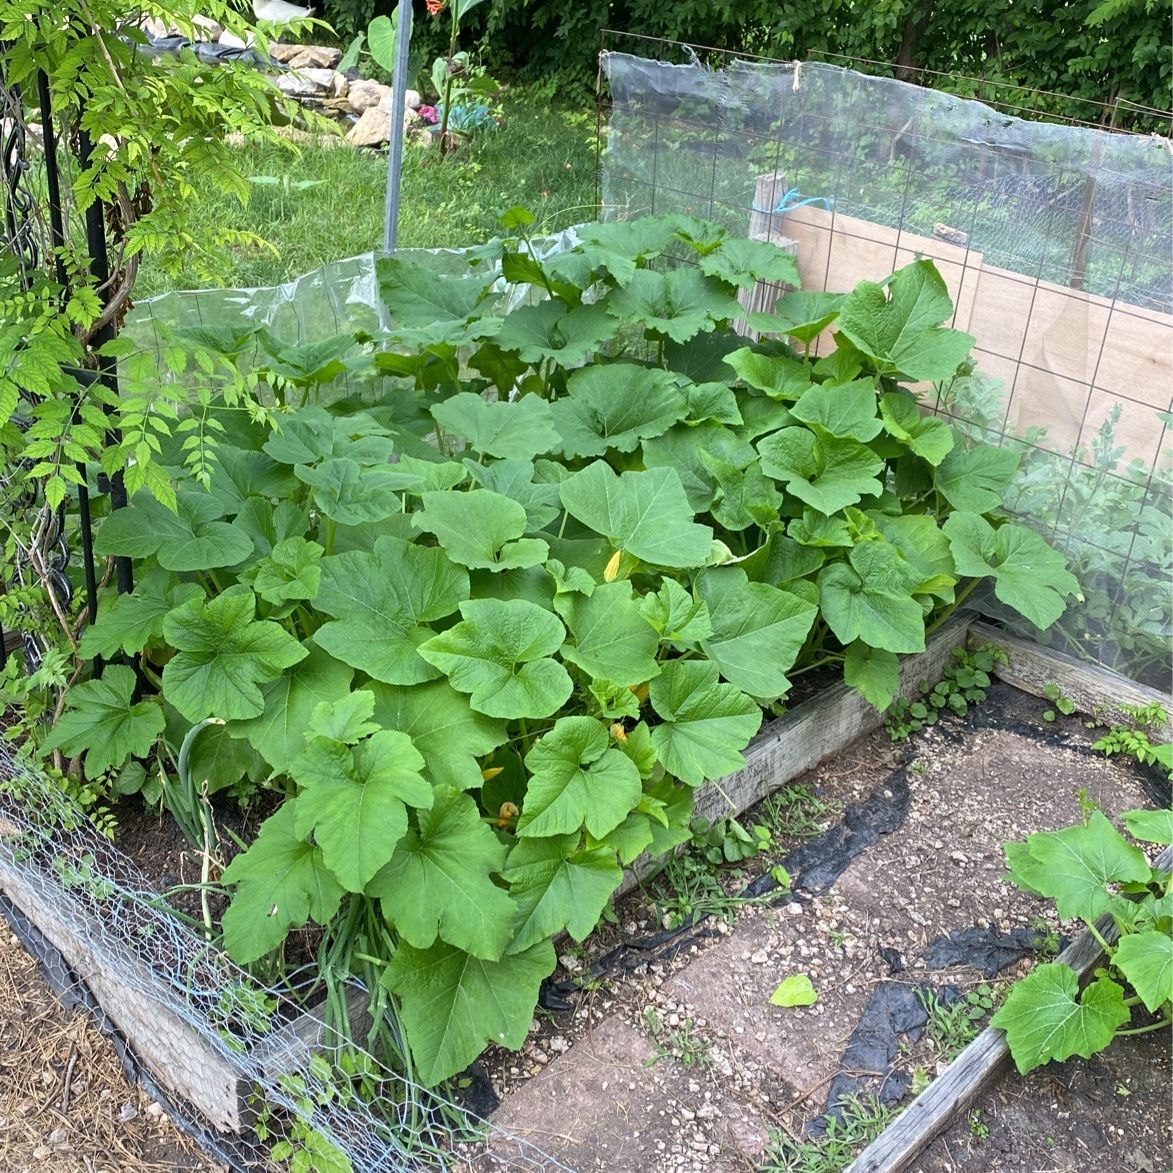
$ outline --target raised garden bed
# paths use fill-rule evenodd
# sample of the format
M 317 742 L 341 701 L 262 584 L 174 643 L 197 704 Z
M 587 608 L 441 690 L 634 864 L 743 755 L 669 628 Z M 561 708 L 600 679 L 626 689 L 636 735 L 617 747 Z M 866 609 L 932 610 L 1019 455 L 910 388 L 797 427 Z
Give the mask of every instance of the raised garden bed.
M 70 898 L 79 885 L 62 887 L 60 874 L 32 868 L 12 851 L 16 827 L 11 811 L 0 826 L 7 850 L 0 854 L 0 885 L 82 978 L 157 1082 L 222 1134 L 246 1134 L 256 1117 L 248 1101 L 260 1071 L 272 1078 L 304 1067 L 311 1048 L 321 1043 L 321 1016 L 312 1014 L 287 1022 L 259 1049 L 241 1056 L 205 1017 L 203 1022 L 182 983 L 167 979 L 167 965 L 113 935 L 111 920 L 86 911 L 85 902 Z M 797 706 L 792 712 L 765 727 L 748 750 L 745 770 L 697 792 L 697 811 L 711 819 L 742 813 L 782 785 L 839 754 L 880 725 L 880 715 L 839 685 Z M 909 657 L 901 668 L 904 685 L 938 677 L 952 649 L 966 641 L 1003 646 L 1009 654 L 999 673 L 1020 683 L 1033 676 L 1041 688 L 1059 677 L 1084 707 L 1104 711 L 1124 698 L 1149 701 L 1156 695 L 1069 663 L 1053 654 L 1002 637 L 995 629 L 957 617 L 935 634 L 923 656 Z M 877 1143 L 878 1158 L 870 1150 L 857 1169 L 902 1169 L 933 1135 L 951 1121 L 1006 1064 L 999 1032 L 986 1031 Z M 149 908 L 140 892 L 134 900 L 136 914 L 166 922 L 166 914 Z M 500 1119 L 506 1136 L 528 1134 L 508 1113 Z M 1084 967 L 1095 963 L 1085 941 L 1071 947 Z M 623 888 L 633 888 L 647 865 L 641 860 L 630 871 Z M 223 981 L 234 971 L 225 958 L 208 963 L 223 967 Z M 102 896 L 100 881 L 91 879 L 88 896 Z M 167 923 L 167 940 L 187 935 Z M 956 882 L 958 894 L 964 894 L 964 872 Z M 536 1134 L 531 1140 L 540 1150 L 543 1138 Z

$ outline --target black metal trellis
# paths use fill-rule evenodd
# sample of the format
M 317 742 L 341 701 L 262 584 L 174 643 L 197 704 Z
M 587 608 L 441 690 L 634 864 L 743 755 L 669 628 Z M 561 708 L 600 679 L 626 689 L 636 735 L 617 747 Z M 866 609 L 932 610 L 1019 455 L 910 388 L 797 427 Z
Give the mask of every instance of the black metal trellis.
M 35 107 L 40 119 L 39 143 L 26 114 L 26 96 L 18 85 L 10 84 L 0 68 L 0 187 L 4 204 L 4 251 L 16 260 L 23 289 L 30 288 L 37 274 L 51 277 L 68 297 L 69 276 L 64 259 L 69 237 L 61 171 L 61 141 L 76 143 L 77 164 L 88 167 L 92 144 L 84 130 L 57 126 L 48 76 L 42 70 L 37 77 Z M 13 570 L 14 585 L 35 581 L 44 587 L 55 610 L 65 615 L 75 593 L 69 571 L 74 559 L 67 536 L 65 503 L 52 510 L 42 501 L 37 484 L 31 481 L 19 486 L 11 484 L 10 504 L 17 512 L 35 515 L 25 544 L 18 543 Z M 96 620 L 99 585 L 95 565 L 90 487 L 87 468 L 78 465 L 81 483 L 75 487 L 82 574 L 88 620 Z M 111 279 L 104 203 L 94 200 L 84 213 L 85 245 L 89 270 L 103 309 L 108 305 Z M 84 387 L 100 380 L 115 395 L 118 387 L 116 361 L 95 352 L 116 335 L 116 323 L 107 320 L 87 343 L 95 357 L 93 368 L 73 370 L 69 375 Z M 42 633 L 25 629 L 19 636 L 30 672 L 38 666 L 48 646 Z M 101 476 L 98 488 L 109 493 L 112 509 L 127 504 L 121 473 L 108 480 Z M 119 592 L 129 592 L 134 584 L 129 558 L 115 559 L 115 580 Z M 16 643 L 0 629 L 0 665 Z M 43 185 L 33 179 L 43 166 Z M 15 421 L 20 426 L 19 408 Z

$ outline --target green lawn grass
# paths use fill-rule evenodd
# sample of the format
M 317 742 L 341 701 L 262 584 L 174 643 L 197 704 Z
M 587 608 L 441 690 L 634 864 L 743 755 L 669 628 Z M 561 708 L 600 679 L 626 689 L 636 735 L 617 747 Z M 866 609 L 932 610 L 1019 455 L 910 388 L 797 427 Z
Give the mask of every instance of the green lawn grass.
M 482 134 L 445 161 L 432 149 L 411 145 L 405 148 L 399 233 L 400 247 L 461 247 L 482 242 L 499 232 L 497 217 L 502 210 L 520 204 L 536 213 L 539 233 L 595 218 L 595 111 L 528 103 L 525 90 L 515 89 L 505 96 L 503 124 L 495 131 Z M 199 214 L 203 221 L 260 235 L 275 248 L 234 248 L 226 254 L 216 285 L 227 288 L 275 285 L 331 261 L 382 247 L 387 166 L 386 154 L 343 146 L 302 146 L 296 154 L 278 147 L 246 145 L 238 149 L 241 168 L 248 177 L 289 177 L 290 184 L 254 184 L 247 207 L 204 186 L 199 192 Z M 194 266 L 173 276 L 145 267 L 135 287 L 138 299 L 169 289 L 196 288 L 207 284 Z M 297 188 L 300 180 L 324 180 L 316 186 Z

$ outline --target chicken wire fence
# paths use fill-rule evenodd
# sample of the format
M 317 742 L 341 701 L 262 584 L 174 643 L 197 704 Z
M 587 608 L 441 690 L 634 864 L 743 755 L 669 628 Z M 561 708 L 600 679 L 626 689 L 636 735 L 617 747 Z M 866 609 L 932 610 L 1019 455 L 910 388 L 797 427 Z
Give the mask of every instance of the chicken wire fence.
M 333 1030 L 320 1011 L 307 1017 L 296 978 L 276 987 L 261 985 L 177 917 L 131 860 L 97 831 L 85 812 L 34 764 L 0 740 L 0 886 L 51 946 L 41 958 L 60 950 L 73 974 L 54 956 L 58 989 L 83 979 L 148 1068 L 146 1082 L 183 1130 L 196 1137 L 211 1156 L 234 1170 L 288 1169 L 278 1144 L 287 1139 L 300 1154 L 301 1166 L 329 1173 L 387 1173 L 422 1170 L 481 1171 L 569 1168 L 524 1140 L 490 1124 L 471 1110 L 384 1067 L 378 1058 Z M 368 1004 L 367 992 L 351 981 L 346 1000 L 359 1011 Z M 457 1118 L 465 1125 L 457 1137 L 449 1129 Z
M 606 217 L 623 218 L 678 211 L 717 221 L 733 232 L 781 243 L 796 254 L 804 288 L 844 292 L 864 279 L 879 281 L 919 256 L 933 258 L 957 307 L 952 325 L 975 336 L 974 369 L 944 385 L 921 388 L 922 400 L 964 430 L 1022 453 L 1020 472 L 1007 506 L 1067 554 L 1085 595 L 1049 632 L 1024 629 L 1037 640 L 1145 683 L 1168 687 L 1168 646 L 1173 633 L 1170 427 L 1173 398 L 1173 157 L 1169 138 L 1021 119 L 974 100 L 829 64 L 753 61 L 658 41 L 661 60 L 604 50 L 600 72 L 609 85 L 610 110 L 601 162 L 601 198 Z M 769 310 L 780 290 L 758 288 L 752 309 Z M 1023 630 L 988 594 L 978 607 Z M 606 33 L 607 39 L 648 49 L 649 39 Z

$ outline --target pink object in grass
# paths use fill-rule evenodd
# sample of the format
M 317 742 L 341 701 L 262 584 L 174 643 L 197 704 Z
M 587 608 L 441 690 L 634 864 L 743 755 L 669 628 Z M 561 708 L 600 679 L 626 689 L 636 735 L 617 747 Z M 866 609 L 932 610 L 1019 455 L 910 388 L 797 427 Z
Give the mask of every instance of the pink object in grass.
M 421 119 L 429 124 L 434 125 L 440 120 L 435 106 L 421 105 L 416 112 Z

